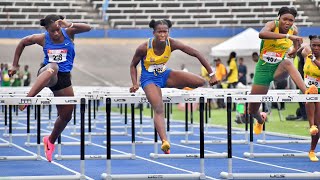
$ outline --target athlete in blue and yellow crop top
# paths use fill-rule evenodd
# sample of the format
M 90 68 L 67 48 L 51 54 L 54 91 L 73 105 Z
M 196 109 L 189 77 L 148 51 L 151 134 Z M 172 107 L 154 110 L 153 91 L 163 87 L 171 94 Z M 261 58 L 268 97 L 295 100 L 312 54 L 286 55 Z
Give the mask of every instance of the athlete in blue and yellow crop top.
M 16 72 L 20 57 L 25 46 L 37 44 L 43 47 L 44 56 L 43 66 L 39 69 L 37 78 L 26 97 L 32 97 L 39 93 L 44 87 L 49 87 L 53 92 L 54 96 L 75 96 L 71 85 L 70 72 L 72 69 L 75 55 L 73 39 L 75 34 L 90 31 L 91 27 L 89 25 L 81 23 L 71 23 L 66 21 L 62 16 L 54 15 L 49 15 L 40 20 L 40 25 L 45 27 L 46 32 L 42 34 L 36 34 L 28 36 L 22 39 L 16 49 L 12 67 L 10 70 L 11 77 Z M 49 136 L 45 136 L 43 140 L 46 158 L 50 163 L 52 160 L 52 155 L 54 151 L 54 143 L 66 126 L 70 120 L 72 115 L 74 105 L 57 105 L 57 110 L 59 115 L 55 123 L 54 128 Z M 26 105 L 20 105 L 18 109 L 23 110 L 28 106 Z
M 140 45 L 137 49 L 133 57 L 130 67 L 130 72 L 133 85 L 130 89 L 130 92 L 136 92 L 139 88 L 137 77 L 137 65 L 141 62 L 141 79 L 140 77 L 141 86 L 154 110 L 154 123 L 157 131 L 162 141 L 161 149 L 166 153 L 170 153 L 170 145 L 167 139 L 164 124 L 164 111 L 161 88 L 166 87 L 182 88 L 187 87 L 195 88 L 205 85 L 205 80 L 201 77 L 193 73 L 169 69 L 166 64 L 170 58 L 171 52 L 175 50 L 180 50 L 191 56 L 196 57 L 207 70 L 210 76 L 209 84 L 214 85 L 216 82 L 216 78 L 207 60 L 196 50 L 176 40 L 169 37 L 169 30 L 172 25 L 170 20 L 159 20 L 157 21 L 153 20 L 149 23 L 149 27 L 153 29 L 154 38 L 149 38 L 148 41 Z

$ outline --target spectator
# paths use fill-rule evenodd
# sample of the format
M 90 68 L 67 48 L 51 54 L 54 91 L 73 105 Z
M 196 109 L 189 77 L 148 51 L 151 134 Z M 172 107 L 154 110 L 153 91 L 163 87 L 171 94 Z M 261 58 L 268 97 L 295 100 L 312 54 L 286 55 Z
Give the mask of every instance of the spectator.
M 228 88 L 236 88 L 238 81 L 238 69 L 236 59 L 236 54 L 235 52 L 231 52 L 229 58 L 228 63 L 229 71 L 227 75 L 227 78 Z M 234 102 L 233 111 L 236 111 L 236 105 Z
M 8 64 L 4 64 L 4 66 L 2 72 L 2 85 L 3 87 L 7 87 L 10 86 L 10 78 L 8 72 Z
M 217 84 L 217 89 L 222 89 L 222 85 L 221 84 L 222 80 L 226 78 L 227 70 L 226 72 L 226 67 L 221 63 L 221 59 L 219 58 L 218 58 L 214 60 L 216 69 L 216 78 L 218 83 Z M 225 108 L 225 106 L 224 99 L 217 99 L 217 108 Z
M 29 66 L 27 65 L 24 66 L 23 80 L 24 84 L 22 85 L 27 86 L 29 86 L 31 81 L 31 75 L 29 71 Z
M 238 73 L 239 79 L 239 83 L 240 81 L 243 85 L 247 85 L 247 81 L 246 77 L 247 73 L 247 67 L 244 63 L 244 59 L 241 57 L 240 59 L 239 57 L 239 62 L 238 71 L 239 75 Z
M 11 86 L 15 87 L 19 87 L 23 84 L 21 82 L 22 78 L 20 70 L 20 65 L 15 66 L 17 67 L 16 72 L 12 77 L 12 82 Z
M 5 64 L 1 63 L 0 72 L 0 86 L 2 86 L 2 70 L 3 72 L 4 65 Z

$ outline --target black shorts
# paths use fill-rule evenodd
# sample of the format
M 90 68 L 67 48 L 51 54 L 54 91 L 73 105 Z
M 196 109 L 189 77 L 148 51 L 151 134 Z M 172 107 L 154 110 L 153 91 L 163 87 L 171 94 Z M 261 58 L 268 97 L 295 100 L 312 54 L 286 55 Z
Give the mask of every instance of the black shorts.
M 57 81 L 56 85 L 55 85 L 51 87 L 49 87 L 51 91 L 57 91 L 63 89 L 72 85 L 71 80 L 71 76 L 70 72 L 58 72 L 57 77 L 58 77 L 58 81 Z

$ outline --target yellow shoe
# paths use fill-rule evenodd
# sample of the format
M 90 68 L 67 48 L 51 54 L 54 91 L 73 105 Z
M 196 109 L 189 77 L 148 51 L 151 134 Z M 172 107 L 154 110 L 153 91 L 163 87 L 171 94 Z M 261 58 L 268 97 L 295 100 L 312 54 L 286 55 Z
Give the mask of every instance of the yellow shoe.
M 318 94 L 318 89 L 315 85 L 311 85 L 305 92 L 305 94 Z
M 161 150 L 166 154 L 170 154 L 170 145 L 168 141 L 163 141 L 162 143 Z
M 261 134 L 261 133 L 263 129 L 264 122 L 265 122 L 267 118 L 267 114 L 265 112 L 261 112 L 260 114 L 262 118 L 263 122 L 261 125 L 260 123 L 256 122 L 253 129 L 255 134 Z
M 319 160 L 316 156 L 314 151 L 309 151 L 309 156 L 308 154 L 310 161 L 315 162 L 319 161 Z
M 319 130 L 318 132 L 318 129 L 316 125 L 313 125 L 311 126 L 309 131 L 311 135 L 314 135 L 318 134 Z

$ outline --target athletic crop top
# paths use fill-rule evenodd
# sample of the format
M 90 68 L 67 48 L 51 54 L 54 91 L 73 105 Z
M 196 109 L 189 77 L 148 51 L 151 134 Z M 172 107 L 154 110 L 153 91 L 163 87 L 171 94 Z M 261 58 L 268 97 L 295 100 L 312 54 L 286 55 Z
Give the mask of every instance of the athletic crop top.
M 57 63 L 59 67 L 59 72 L 69 72 L 72 70 L 73 66 L 73 62 L 75 57 L 74 44 L 67 34 L 65 29 L 61 28 L 62 33 L 64 37 L 64 41 L 61 43 L 57 44 L 53 43 L 48 32 L 46 30 L 45 35 L 45 44 L 43 47 L 43 51 L 45 56 L 43 61 L 44 65 L 49 64 L 47 63 L 53 62 Z
M 312 57 L 312 54 L 310 54 L 305 58 L 305 62 L 303 70 L 304 72 L 304 77 L 305 85 L 308 87 L 313 84 L 319 88 L 320 88 L 320 70 L 312 61 L 310 57 Z
M 166 70 L 166 66 L 165 66 L 170 57 L 171 53 L 171 48 L 169 38 L 166 41 L 166 46 L 164 51 L 162 55 L 159 56 L 154 53 L 153 46 L 152 47 L 153 38 L 149 38 L 148 40 L 147 47 L 147 54 L 141 61 L 142 73 L 147 72 L 157 73 L 161 73 L 165 71 Z
M 264 39 L 261 41 L 260 50 L 260 59 L 261 59 L 268 63 L 272 64 L 276 64 L 282 61 L 285 57 L 286 53 L 293 43 L 290 39 L 284 38 L 280 39 Z M 276 27 L 274 31 L 274 33 L 279 33 L 279 21 L 277 20 L 275 20 Z M 292 27 L 291 27 L 288 32 L 287 34 L 292 35 L 294 31 Z

